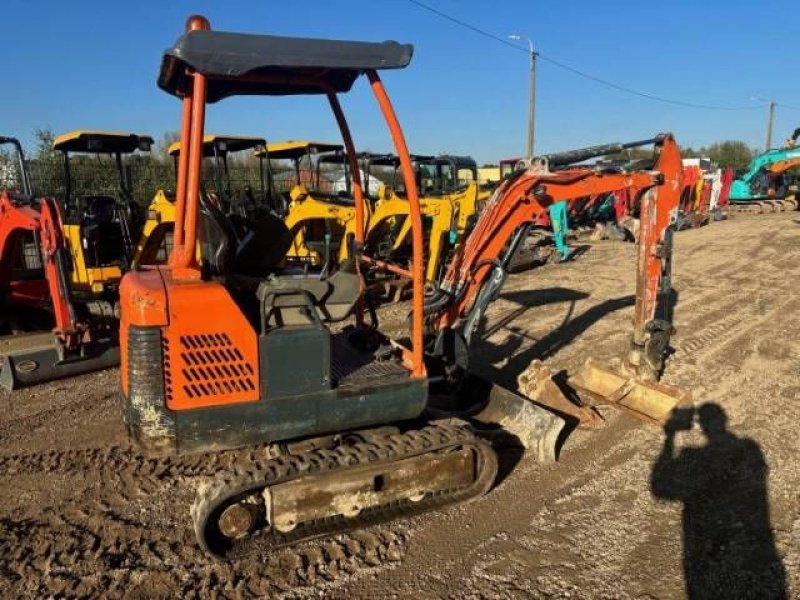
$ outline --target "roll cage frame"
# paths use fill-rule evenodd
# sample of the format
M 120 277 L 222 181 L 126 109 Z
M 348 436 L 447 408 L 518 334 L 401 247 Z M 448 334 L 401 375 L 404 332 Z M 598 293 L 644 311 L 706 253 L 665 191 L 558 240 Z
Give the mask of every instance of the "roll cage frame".
M 386 122 L 402 167 L 411 216 L 413 261 L 411 269 L 402 273 L 412 280 L 413 306 L 410 348 L 403 354 L 413 376 L 425 377 L 423 336 L 424 272 L 424 251 L 423 230 L 419 199 L 410 156 L 403 132 L 390 99 L 377 70 L 381 68 L 403 68 L 410 60 L 412 48 L 394 43 L 364 45 L 346 42 L 323 42 L 330 48 L 353 51 L 353 56 L 336 56 L 321 68 L 309 68 L 307 63 L 294 67 L 280 62 L 280 55 L 269 63 L 260 65 L 245 57 L 239 74 L 234 69 L 202 64 L 202 57 L 191 64 L 174 49 L 165 54 L 159 81 L 162 88 L 182 99 L 181 147 L 190 149 L 179 156 L 174 244 L 169 263 L 176 278 L 199 279 L 201 275 L 195 251 L 197 241 L 203 134 L 206 104 L 230 95 L 247 94 L 257 95 L 322 94 L 326 96 L 342 135 L 351 174 L 356 216 L 355 240 L 361 261 L 369 262 L 369 258 L 360 254 L 365 238 L 365 218 L 364 197 L 353 139 L 337 94 L 348 91 L 356 79 L 365 74 Z M 187 21 L 187 30 L 180 42 L 194 36 L 204 37 L 213 45 L 210 22 L 204 17 L 194 16 Z M 272 42 L 265 36 L 240 36 L 242 46 L 250 44 L 266 47 Z M 358 47 L 374 47 L 372 54 L 365 52 L 360 65 L 355 62 Z M 221 34 L 219 43 L 236 44 L 235 34 Z M 356 323 L 363 323 L 363 305 L 359 302 L 356 309 Z
M 225 199 L 229 206 L 233 208 L 233 194 L 228 159 L 229 153 L 246 151 L 252 149 L 259 162 L 259 181 L 261 196 L 264 202 L 272 208 L 272 180 L 266 147 L 266 139 L 258 137 L 213 134 L 203 136 L 203 157 L 212 159 L 215 186 L 218 193 Z M 178 162 L 181 146 L 180 142 L 176 142 L 170 145 L 168 152 L 174 159 L 176 175 L 178 172 Z
M 71 155 L 78 154 L 108 155 L 113 157 L 117 170 L 121 199 L 126 205 L 135 202 L 130 182 L 123 163 L 123 156 L 132 155 L 139 151 L 150 151 L 154 142 L 152 137 L 145 135 L 114 133 L 94 131 L 74 131 L 59 136 L 54 140 L 53 149 L 62 153 L 64 171 L 65 187 L 64 202 L 64 219 L 67 224 L 73 224 L 79 222 L 81 218 L 81 207 L 77 201 L 77 197 L 73 198 L 71 159 Z

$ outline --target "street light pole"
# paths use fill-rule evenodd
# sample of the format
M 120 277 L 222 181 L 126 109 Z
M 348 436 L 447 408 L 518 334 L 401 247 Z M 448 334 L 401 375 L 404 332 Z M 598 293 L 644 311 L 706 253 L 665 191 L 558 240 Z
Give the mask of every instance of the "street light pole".
M 530 61 L 530 84 L 529 107 L 528 137 L 527 142 L 527 155 L 530 160 L 534 157 L 535 120 L 535 97 L 536 75 L 536 59 L 539 53 L 535 52 L 532 40 L 527 36 L 516 34 L 508 35 L 508 38 L 517 41 L 524 40 L 528 41 Z

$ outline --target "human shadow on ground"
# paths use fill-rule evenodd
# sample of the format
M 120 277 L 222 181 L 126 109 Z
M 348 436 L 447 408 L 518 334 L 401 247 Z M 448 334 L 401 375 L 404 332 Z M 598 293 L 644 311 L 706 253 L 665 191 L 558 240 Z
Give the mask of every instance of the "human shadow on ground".
M 750 598 L 785 600 L 787 596 L 785 569 L 776 549 L 770 522 L 767 488 L 768 467 L 760 447 L 754 440 L 739 436 L 728 430 L 726 412 L 718 404 L 706 403 L 696 409 L 677 409 L 664 427 L 665 437 L 664 446 L 653 467 L 650 481 L 651 493 L 658 498 L 682 503 L 683 566 L 687 596 L 692 600 Z M 686 447 L 676 452 L 675 439 L 678 431 L 689 430 L 694 426 L 695 416 L 707 442 L 699 447 Z
M 528 368 L 534 358 L 544 361 L 572 342 L 598 321 L 611 313 L 634 305 L 636 299 L 630 295 L 604 301 L 593 306 L 573 318 L 575 301 L 589 297 L 584 293 L 566 290 L 571 293 L 563 296 L 570 305 L 561 323 L 551 331 L 533 342 L 526 350 L 520 350 L 529 334 L 517 328 L 501 343 L 493 343 L 486 340 L 491 335 L 520 317 L 529 308 L 533 306 L 527 298 L 535 302 L 539 291 L 519 292 L 502 296 L 520 304 L 520 308 L 505 316 L 482 334 L 483 342 L 476 348 L 475 355 L 482 368 L 490 372 L 496 382 L 516 388 L 517 377 Z M 502 369 L 494 368 L 491 364 L 506 360 Z
M 577 301 L 589 297 L 587 293 L 561 288 L 550 288 L 545 290 L 522 291 L 503 294 L 503 298 L 519 304 L 518 308 L 505 315 L 488 329 L 480 332 L 481 341 L 471 356 L 470 363 L 473 370 L 499 385 L 511 390 L 517 390 L 519 376 L 528 369 L 534 358 L 545 360 L 567 345 L 608 314 L 634 304 L 634 296 L 626 296 L 602 302 L 573 317 Z M 539 339 L 533 338 L 524 330 L 509 326 L 513 321 L 520 318 L 530 307 L 557 302 L 569 303 L 561 323 L 550 332 Z M 561 449 L 579 423 L 575 417 L 553 410 L 564 419 L 565 425 L 556 442 L 556 456 L 560 455 Z M 554 380 L 565 394 L 578 405 L 582 404 L 567 382 L 567 371 L 561 371 L 554 374 Z M 488 342 L 486 338 L 504 327 L 509 329 L 511 334 L 501 343 Z M 526 338 L 533 341 L 529 348 L 521 350 Z M 497 368 L 494 363 L 505 361 L 503 368 Z

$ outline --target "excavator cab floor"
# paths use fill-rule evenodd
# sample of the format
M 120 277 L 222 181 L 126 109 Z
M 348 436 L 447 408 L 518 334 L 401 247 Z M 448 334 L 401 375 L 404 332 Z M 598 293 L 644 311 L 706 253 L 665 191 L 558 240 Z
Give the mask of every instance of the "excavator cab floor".
M 357 385 L 378 380 L 402 378 L 409 376 L 409 371 L 403 366 L 399 357 L 394 353 L 372 352 L 353 343 L 348 332 L 344 331 L 331 335 L 331 363 L 333 380 L 338 386 Z

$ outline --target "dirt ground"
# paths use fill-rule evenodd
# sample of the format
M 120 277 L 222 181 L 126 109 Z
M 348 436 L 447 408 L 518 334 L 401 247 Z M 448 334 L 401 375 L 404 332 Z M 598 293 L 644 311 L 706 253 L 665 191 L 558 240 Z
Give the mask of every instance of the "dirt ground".
M 674 350 L 664 380 L 692 392 L 701 426 L 669 433 L 612 410 L 599 431 L 574 431 L 565 443 L 558 464 L 541 465 L 523 457 L 503 456 L 511 471 L 487 496 L 462 506 L 230 565 L 205 560 L 195 546 L 187 508 L 197 484 L 215 470 L 248 458 L 239 453 L 176 460 L 144 457 L 127 441 L 116 405 L 117 371 L 105 372 L 0 397 L 0 597 L 204 598 L 208 597 L 367 598 L 683 598 L 689 589 L 695 598 L 800 598 L 800 347 L 800 212 L 743 217 L 676 234 L 674 287 L 678 294 Z M 588 355 L 605 360 L 624 355 L 631 327 L 635 253 L 631 243 L 597 242 L 579 260 L 514 275 L 489 313 L 487 330 L 476 360 L 499 381 L 512 387 L 533 358 L 540 358 L 555 369 L 576 369 Z M 388 323 L 396 325 L 405 308 L 396 306 L 383 313 Z

